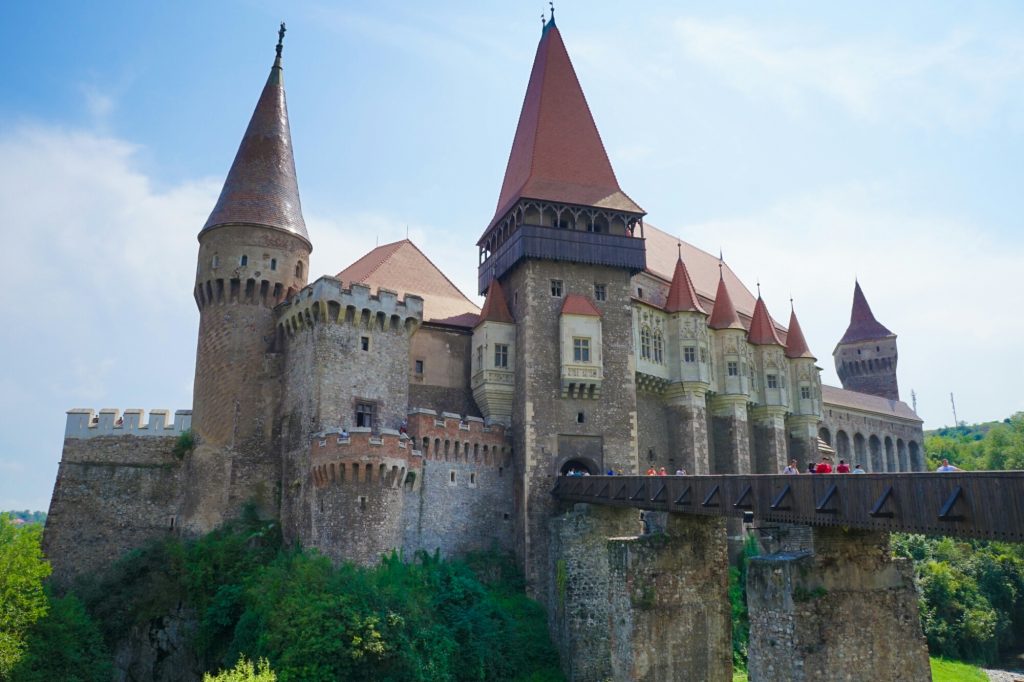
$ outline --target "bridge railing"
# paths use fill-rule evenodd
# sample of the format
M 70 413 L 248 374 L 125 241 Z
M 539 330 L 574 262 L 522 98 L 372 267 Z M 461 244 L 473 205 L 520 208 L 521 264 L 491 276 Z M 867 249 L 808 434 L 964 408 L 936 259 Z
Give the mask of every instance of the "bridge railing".
M 691 514 L 740 516 L 750 512 L 756 522 L 780 522 L 969 537 L 1024 543 L 1024 471 L 881 474 L 654 476 L 610 476 L 558 477 L 552 494 L 559 500 Z

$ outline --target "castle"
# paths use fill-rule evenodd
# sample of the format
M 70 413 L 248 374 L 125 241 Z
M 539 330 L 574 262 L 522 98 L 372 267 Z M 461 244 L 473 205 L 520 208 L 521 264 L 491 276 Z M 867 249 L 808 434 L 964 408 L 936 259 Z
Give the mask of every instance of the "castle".
M 851 323 L 832 353 L 844 388 L 824 386 L 794 310 L 783 327 L 722 260 L 646 223 L 644 210 L 620 188 L 553 17 L 542 32 L 493 218 L 481 217 L 478 279 L 483 309 L 467 298 L 408 240 L 378 247 L 336 274 L 308 281 L 313 238 L 303 222 L 285 99 L 281 45 L 212 214 L 200 231 L 194 295 L 200 318 L 192 411 L 164 412 L 71 409 L 44 539 L 58 582 L 107 565 L 125 551 L 169 532 L 196 534 L 215 528 L 252 502 L 265 517 L 279 519 L 286 538 L 340 560 L 370 563 L 392 549 L 440 551 L 447 555 L 494 548 L 514 553 L 537 596 L 551 567 L 549 521 L 558 510 L 550 495 L 556 477 L 572 469 L 637 473 L 652 467 L 690 473 L 778 473 L 792 457 L 804 466 L 825 451 L 874 471 L 923 470 L 921 419 L 898 397 L 896 336 L 874 318 L 859 284 L 855 286 Z M 195 434 L 192 449 L 177 447 L 185 433 Z

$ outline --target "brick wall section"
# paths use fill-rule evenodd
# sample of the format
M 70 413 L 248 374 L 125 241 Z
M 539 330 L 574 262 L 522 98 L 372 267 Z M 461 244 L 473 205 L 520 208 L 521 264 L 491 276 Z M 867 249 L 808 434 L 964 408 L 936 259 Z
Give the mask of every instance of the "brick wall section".
M 836 449 L 838 457 L 846 459 L 850 464 L 861 463 L 867 472 L 898 471 L 925 471 L 923 443 L 924 439 L 922 423 L 879 418 L 869 414 L 828 404 L 824 410 L 821 426 L 828 431 L 832 447 Z M 873 434 L 882 443 L 879 452 L 872 454 L 870 447 L 870 439 Z M 843 431 L 848 437 L 848 449 L 841 453 L 839 431 Z M 855 437 L 858 433 L 864 437 L 864 452 L 856 452 Z M 885 445 L 887 437 L 892 443 L 892 459 L 891 463 Z M 911 453 L 915 451 L 919 454 L 915 459 Z M 898 447 L 902 441 L 903 448 Z
M 573 448 L 573 456 L 585 450 L 597 469 L 621 468 L 627 473 L 637 470 L 637 414 L 634 364 L 632 354 L 632 312 L 628 271 L 613 268 L 532 260 L 519 263 L 501 284 L 512 300 L 512 313 L 517 322 L 515 374 L 516 393 L 512 417 L 517 475 L 517 553 L 523 562 L 529 593 L 540 597 L 549 563 L 547 544 L 547 523 L 554 510 L 550 494 L 557 471 L 569 457 L 559 447 Z M 599 400 L 561 397 L 559 346 L 559 313 L 566 294 L 574 293 L 593 298 L 595 283 L 605 284 L 607 300 L 594 302 L 602 314 L 603 380 Z M 563 297 L 551 296 L 551 279 L 561 280 Z M 577 416 L 582 411 L 586 419 L 578 424 Z
M 176 438 L 160 437 L 113 436 L 84 439 L 66 439 L 51 501 L 44 534 L 43 549 L 53 567 L 53 581 L 60 586 L 68 586 L 76 575 L 98 571 L 108 566 L 128 551 L 177 530 L 184 466 L 172 453 Z
M 908 561 L 891 558 L 887 533 L 848 531 L 838 528 L 815 528 L 813 532 L 814 553 L 802 552 L 776 554 L 752 559 L 748 574 L 747 587 L 750 622 L 749 670 L 751 679 L 771 681 L 850 680 L 881 680 L 920 681 L 931 680 L 927 647 L 921 630 L 916 591 Z
M 551 543 L 546 579 L 544 600 L 549 603 L 548 614 L 552 639 L 559 649 L 562 668 L 569 682 L 606 680 L 612 677 L 611 625 L 613 616 L 610 594 L 613 589 L 611 567 L 609 563 L 609 538 L 634 535 L 640 532 L 639 514 L 634 510 L 576 504 L 572 510 L 549 519 Z
M 729 682 L 732 678 L 732 625 L 728 591 L 728 563 L 724 519 L 669 514 L 665 532 L 633 538 L 612 539 L 608 541 L 612 667 L 612 679 L 651 682 L 670 682 L 683 679 L 711 682 Z

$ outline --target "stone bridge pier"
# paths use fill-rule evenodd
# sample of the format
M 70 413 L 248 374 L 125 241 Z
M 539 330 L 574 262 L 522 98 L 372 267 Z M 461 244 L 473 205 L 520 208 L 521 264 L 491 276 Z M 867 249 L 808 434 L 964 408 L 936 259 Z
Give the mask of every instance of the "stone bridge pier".
M 917 597 L 909 562 L 891 557 L 888 532 L 813 527 L 812 536 L 813 551 L 783 552 L 750 559 L 747 582 L 747 601 L 750 621 L 749 678 L 758 682 L 800 682 L 818 680 L 867 681 L 871 680 L 916 681 L 931 680 L 927 647 L 920 625 Z
M 728 596 L 728 563 L 724 518 L 669 513 L 663 532 L 641 535 L 637 510 L 577 504 L 573 510 L 551 520 L 552 565 L 549 593 L 550 624 L 554 641 L 559 645 L 564 671 L 571 682 L 614 680 L 655 682 L 687 680 L 713 682 L 729 682 L 732 677 L 731 614 Z

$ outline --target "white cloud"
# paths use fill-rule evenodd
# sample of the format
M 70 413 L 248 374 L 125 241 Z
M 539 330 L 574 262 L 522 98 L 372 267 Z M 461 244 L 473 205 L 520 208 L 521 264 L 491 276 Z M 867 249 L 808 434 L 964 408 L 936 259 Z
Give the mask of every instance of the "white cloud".
M 961 128 L 979 125 L 1008 103 L 1019 111 L 1024 80 L 1024 36 L 968 30 L 954 31 L 941 40 L 914 44 L 900 36 L 900 41 L 837 39 L 805 27 L 766 28 L 737 21 L 708 21 L 686 17 L 675 23 L 674 28 L 681 53 L 715 71 L 734 87 L 752 98 L 777 100 L 794 112 L 820 111 L 808 98 L 821 96 L 836 102 L 856 117 L 873 121 L 888 117 L 919 125 Z
M 1024 244 L 997 240 L 977 225 L 900 206 L 890 191 L 880 185 L 852 184 L 784 200 L 752 215 L 688 226 L 685 232 L 701 245 L 723 244 L 728 263 L 748 282 L 758 276 L 771 314 L 784 323 L 788 320 L 787 300 L 792 293 L 800 322 L 829 384 L 839 385 L 830 354 L 848 324 L 854 278 L 858 278 L 878 320 L 898 334 L 901 395 L 909 404 L 912 388 L 917 393 L 919 410 L 929 428 L 953 422 L 948 409 L 950 391 L 956 394 L 961 418 L 971 421 L 1000 418 L 1024 407 L 1013 373 L 1007 370 L 1024 331 L 1024 319 L 1006 309 L 1019 290 L 1019 268 L 1024 259 Z

